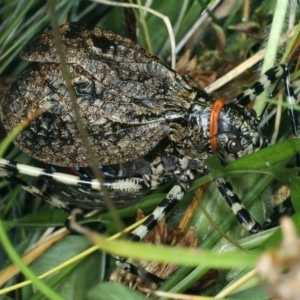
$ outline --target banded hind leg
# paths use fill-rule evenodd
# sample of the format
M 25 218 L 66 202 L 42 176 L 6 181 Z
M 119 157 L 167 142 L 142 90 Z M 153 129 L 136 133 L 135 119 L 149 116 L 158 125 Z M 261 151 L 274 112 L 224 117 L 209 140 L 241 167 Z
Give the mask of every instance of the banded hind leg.
M 52 193 L 44 192 L 20 179 L 15 175 L 20 174 L 43 179 L 50 181 L 59 183 L 68 186 L 81 189 L 88 188 L 100 193 L 96 195 L 100 198 L 103 197 L 101 190 L 101 185 L 98 180 L 80 176 L 58 172 L 50 171 L 48 170 L 21 164 L 0 158 L 0 177 L 1 177 L 19 186 L 26 191 L 36 196 L 57 207 L 70 211 L 74 206 L 71 201 L 69 202 L 60 198 Z M 148 188 L 142 178 L 134 177 L 129 178 L 115 179 L 111 178 L 104 183 L 105 188 L 111 192 L 118 193 L 120 192 L 136 194 Z

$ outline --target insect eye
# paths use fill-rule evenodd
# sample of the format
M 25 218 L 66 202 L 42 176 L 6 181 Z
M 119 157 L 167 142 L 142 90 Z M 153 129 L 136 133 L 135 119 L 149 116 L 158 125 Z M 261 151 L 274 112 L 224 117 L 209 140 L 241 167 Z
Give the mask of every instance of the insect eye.
M 251 108 L 249 108 L 246 113 L 246 114 L 248 117 L 256 119 L 257 118 L 257 114 L 255 110 Z
M 241 140 L 235 139 L 231 139 L 233 140 L 229 141 L 228 146 L 229 151 L 233 153 L 236 153 L 244 149 L 243 148 L 243 147 L 240 141 Z

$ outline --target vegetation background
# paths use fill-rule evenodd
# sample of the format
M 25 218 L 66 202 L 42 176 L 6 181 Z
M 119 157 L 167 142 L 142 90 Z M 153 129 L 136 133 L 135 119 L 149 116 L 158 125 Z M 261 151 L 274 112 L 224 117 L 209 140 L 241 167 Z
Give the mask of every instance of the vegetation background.
M 275 9 L 276 1 L 247 1 L 235 0 L 213 1 L 207 6 L 207 1 L 195 0 L 175 1 L 154 1 L 136 1 L 142 6 L 148 6 L 169 18 L 173 28 L 177 47 L 176 56 L 178 73 L 192 76 L 200 85 L 204 87 L 227 75 L 230 70 L 253 57 L 265 46 L 268 39 Z M 36 289 L 31 285 L 9 291 L 4 290 L 27 279 L 21 274 L 14 272 L 11 267 L 11 258 L 7 255 L 5 238 L 0 234 L 1 243 L 0 254 L 0 285 L 3 289 L 0 299 L 38 299 L 42 298 L 71 299 L 144 299 L 142 295 L 124 288 L 121 284 L 104 284 L 115 264 L 105 253 L 97 251 L 68 266 L 46 279 L 48 289 Z M 163 21 L 152 14 L 135 9 L 136 23 L 132 17 L 125 17 L 123 8 L 85 0 L 54 0 L 58 24 L 63 24 L 69 21 L 93 24 L 124 36 L 128 35 L 128 27 L 132 26 L 137 27 L 137 42 L 147 48 L 165 62 L 170 64 L 170 51 L 169 34 Z M 19 187 L 5 180 L 0 180 L 0 204 L 1 228 L 5 230 L 16 252 L 22 255 L 40 240 L 42 236 L 52 234 L 53 228 L 62 227 L 68 214 L 25 192 Z M 3 96 L 9 84 L 32 63 L 19 58 L 18 54 L 30 40 L 50 25 L 50 16 L 47 2 L 39 0 L 3 0 L 0 5 L 0 98 Z M 286 181 L 291 179 L 284 168 L 261 172 L 250 169 L 259 158 L 251 157 L 245 161 L 244 172 L 237 168 L 235 175 L 241 173 L 252 173 L 232 179 L 240 195 L 257 220 L 263 222 L 270 209 L 270 191 L 267 187 L 279 171 Z M 225 268 L 225 264 L 216 265 L 213 259 L 207 259 L 207 264 L 199 267 L 189 276 L 190 267 L 182 267 L 162 289 L 169 291 L 182 292 L 188 289 L 190 293 L 210 295 L 215 295 L 226 286 L 230 285 L 247 271 L 226 273 L 222 271 L 215 271 L 206 278 L 199 280 L 212 266 L 217 270 Z M 39 246 L 29 269 L 36 274 L 40 275 L 90 247 L 90 243 L 85 237 L 65 234 L 66 236 L 45 249 Z M 234 240 L 242 237 L 245 233 L 237 224 L 212 183 L 206 190 L 201 202 L 221 230 L 227 232 Z M 189 226 L 194 226 L 196 235 L 202 248 L 208 249 L 228 243 L 226 238 L 219 242 L 221 235 L 208 220 L 198 206 L 193 213 Z M 219 95 L 232 98 L 240 93 L 259 77 L 260 62 L 249 69 L 243 70 L 242 75 L 237 78 L 233 77 L 227 85 L 216 91 Z M 159 203 L 172 183 L 147 196 L 137 203 L 131 204 L 119 211 L 126 224 L 132 224 L 135 218 L 137 207 L 148 213 Z M 250 282 L 230 298 L 258 299 L 267 297 L 256 282 Z M 181 204 L 168 218 L 168 226 L 178 226 L 178 222 L 194 195 L 194 188 L 185 197 Z M 11 145 L 3 157 L 28 165 L 36 164 L 32 159 Z M 261 253 L 269 243 L 260 238 L 252 237 L 238 243 L 247 249 L 257 248 Z M 283 111 L 281 124 L 278 130 L 277 140 L 287 139 L 290 135 L 289 122 L 286 111 Z M 89 220 L 104 222 L 108 234 L 116 233 L 116 228 L 108 212 Z M 283 32 L 287 31 L 291 17 L 295 17 L 295 25 L 299 20 L 299 8 L 286 13 Z M 274 130 L 275 118 L 272 111 L 269 115 L 269 125 L 265 130 L 266 135 L 271 136 Z M 21 176 L 21 178 L 36 186 L 45 188 L 45 184 L 40 180 Z M 285 48 L 279 46 L 277 59 L 274 64 L 280 61 Z M 274 159 L 270 154 L 269 159 L 270 164 L 278 161 L 279 153 L 274 153 Z M 238 252 L 231 258 L 233 266 L 242 253 Z M 299 82 L 295 81 L 296 95 L 299 91 Z M 208 12 L 209 5 L 217 6 Z M 287 157 L 280 157 L 280 161 L 286 161 Z M 192 187 L 200 185 L 199 179 Z M 278 152 L 284 152 L 285 148 L 279 148 Z M 2 138 L 7 134 L 2 129 Z M 196 27 L 189 38 L 192 27 Z M 264 176 L 255 173 L 267 173 Z M 299 72 L 292 76 L 297 78 Z M 224 262 L 228 265 L 225 255 Z M 249 262 L 249 268 L 254 266 Z

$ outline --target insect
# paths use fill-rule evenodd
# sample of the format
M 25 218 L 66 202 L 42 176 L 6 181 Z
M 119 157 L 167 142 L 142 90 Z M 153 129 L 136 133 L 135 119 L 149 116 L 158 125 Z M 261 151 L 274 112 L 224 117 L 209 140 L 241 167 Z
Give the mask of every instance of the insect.
M 129 235 L 129 239 L 135 241 L 140 240 L 180 201 L 194 179 L 201 174 L 210 172 L 203 160 L 215 154 L 225 165 L 241 157 L 259 150 L 268 145 L 268 141 L 259 131 L 261 116 L 257 117 L 255 111 L 246 106 L 269 85 L 282 77 L 286 79 L 290 102 L 294 104 L 294 96 L 289 84 L 287 67 L 281 65 L 270 70 L 248 90 L 235 99 L 220 99 L 213 95 L 208 94 L 188 76 L 180 76 L 147 50 L 127 39 L 96 27 L 75 23 L 68 23 L 60 27 L 72 82 L 91 146 L 97 160 L 105 176 L 105 185 L 115 202 L 121 198 L 126 201 L 135 200 L 148 191 L 156 188 L 174 176 L 177 181 L 163 200 L 146 221 Z M 19 134 L 14 142 L 24 152 L 45 163 L 58 166 L 73 167 L 72 172 L 77 172 L 76 167 L 88 167 L 88 158 L 77 127 L 70 100 L 60 68 L 52 31 L 47 29 L 24 48 L 20 56 L 25 59 L 38 62 L 26 71 L 12 84 L 1 105 L 1 119 L 8 132 L 26 116 L 47 103 L 52 106 Z M 71 186 L 58 195 L 45 194 L 22 182 L 23 187 L 57 206 L 68 209 L 74 206 L 89 209 L 101 208 L 103 204 L 100 184 L 94 179 L 79 175 L 69 175 L 40 169 L 38 176 Z M 251 235 L 260 232 L 262 228 L 242 205 L 228 180 L 223 177 L 213 180 L 241 224 Z M 26 173 L 30 176 L 37 169 L 25 168 L 15 163 L 2 160 L 2 176 L 11 180 L 13 173 Z M 135 274 L 144 276 L 144 272 L 126 261 L 123 257 L 115 256 L 118 266 Z M 296 134 L 299 128 L 297 115 L 293 114 L 293 121 Z M 148 273 L 150 280 L 161 283 L 161 279 Z

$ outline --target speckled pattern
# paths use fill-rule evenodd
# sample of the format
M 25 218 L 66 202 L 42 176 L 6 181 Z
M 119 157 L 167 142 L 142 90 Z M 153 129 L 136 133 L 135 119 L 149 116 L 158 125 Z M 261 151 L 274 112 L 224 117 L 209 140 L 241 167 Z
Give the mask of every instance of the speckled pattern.
M 285 77 L 289 103 L 294 102 L 294 96 L 288 80 L 288 69 L 284 66 L 279 66 L 270 70 L 264 75 L 249 89 L 235 99 L 226 99 L 220 110 L 215 108 L 218 103 L 216 96 L 207 94 L 194 80 L 187 76 L 182 77 L 142 47 L 123 37 L 96 27 L 75 23 L 68 23 L 59 27 L 67 59 L 72 83 L 75 90 L 80 111 L 92 149 L 98 162 L 102 167 L 106 181 L 104 185 L 110 192 L 114 201 L 118 202 L 124 194 L 129 200 L 135 199 L 150 189 L 154 189 L 174 176 L 176 183 L 146 221 L 129 235 L 129 239 L 139 241 L 182 199 L 190 184 L 198 175 L 209 171 L 203 161 L 210 156 L 217 155 L 223 163 L 230 163 L 238 158 L 254 152 L 268 145 L 268 141 L 259 131 L 260 119 L 253 110 L 246 108 L 249 103 L 268 86 L 280 78 Z M 23 73 L 11 86 L 1 104 L 0 115 L 5 128 L 8 132 L 27 116 L 47 103 L 52 106 L 19 134 L 14 142 L 21 150 L 39 160 L 52 165 L 71 167 L 88 167 L 88 158 L 78 130 L 72 106 L 60 68 L 52 31 L 48 29 L 27 44 L 20 56 L 36 63 Z M 17 172 L 42 177 L 62 185 L 71 185 L 56 196 L 41 193 L 20 180 L 18 184 L 30 192 L 58 206 L 69 210 L 72 205 L 90 209 L 102 207 L 103 203 L 101 186 L 97 180 L 73 175 L 63 175 L 50 171 L 32 168 L 28 171 L 24 166 L 1 159 L 0 164 L 0 176 L 12 180 Z M 217 187 L 243 227 L 252 234 L 259 232 L 261 227 L 242 205 L 229 182 L 223 178 L 215 179 Z M 143 271 L 128 263 L 124 258 L 116 256 L 117 264 L 122 268 L 138 275 L 144 275 Z M 296 117 L 292 117 L 295 133 L 299 128 Z M 150 279 L 161 284 L 161 279 L 148 273 Z M 215 130 L 211 135 L 211 127 Z

